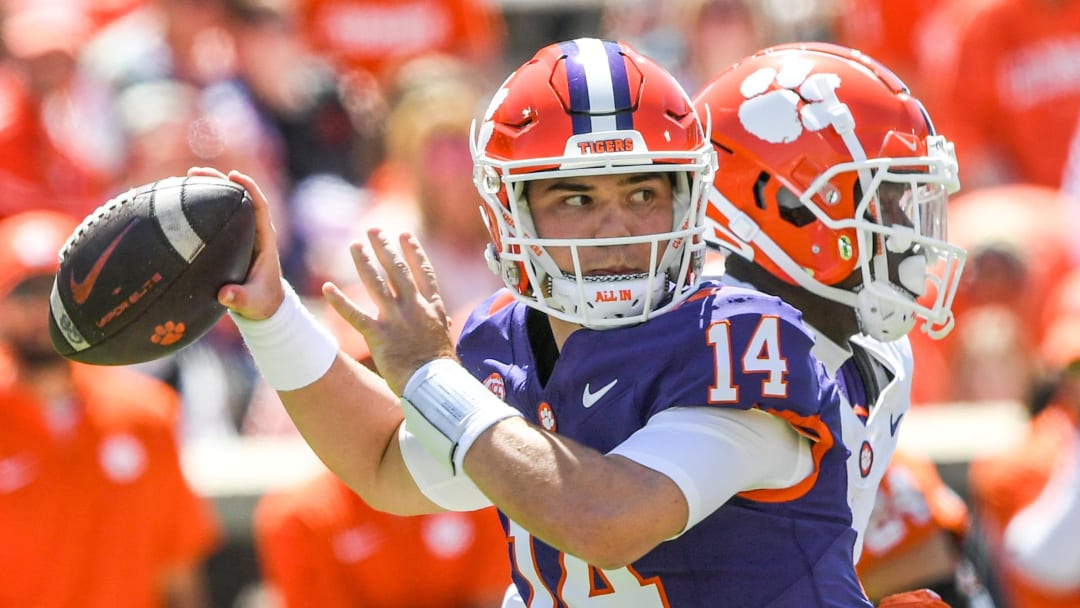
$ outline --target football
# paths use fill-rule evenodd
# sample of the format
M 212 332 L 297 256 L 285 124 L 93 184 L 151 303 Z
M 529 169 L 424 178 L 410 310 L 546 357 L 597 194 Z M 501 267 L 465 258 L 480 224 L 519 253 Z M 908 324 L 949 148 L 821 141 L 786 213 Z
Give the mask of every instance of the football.
M 60 262 L 50 299 L 50 335 L 55 350 L 70 360 L 99 365 L 123 365 L 149 361 L 175 353 L 195 342 L 216 324 L 226 310 L 216 301 L 220 286 L 244 282 L 254 253 L 255 221 L 252 199 L 243 187 L 228 180 L 200 176 L 166 178 L 131 190 L 103 204 L 80 224 L 60 252 Z

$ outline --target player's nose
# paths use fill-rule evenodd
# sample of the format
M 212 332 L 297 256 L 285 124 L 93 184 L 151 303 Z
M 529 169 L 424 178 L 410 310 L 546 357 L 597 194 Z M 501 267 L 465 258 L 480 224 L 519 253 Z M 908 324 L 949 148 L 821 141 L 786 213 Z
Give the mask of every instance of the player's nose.
M 620 238 L 634 235 L 634 223 L 635 219 L 632 213 L 612 197 L 602 201 L 597 207 L 594 238 Z

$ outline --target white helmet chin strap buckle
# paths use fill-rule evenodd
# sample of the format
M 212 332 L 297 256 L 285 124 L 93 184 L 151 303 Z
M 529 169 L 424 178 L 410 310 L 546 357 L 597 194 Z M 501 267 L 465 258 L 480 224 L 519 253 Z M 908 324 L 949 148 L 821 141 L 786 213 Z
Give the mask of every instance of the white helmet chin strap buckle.
M 873 338 L 883 342 L 894 341 L 908 334 L 915 325 L 916 318 L 913 310 L 898 306 L 887 299 L 876 295 L 876 291 L 887 290 L 897 298 L 909 298 L 909 296 L 890 284 L 876 281 L 872 288 L 864 287 L 857 292 L 855 310 L 861 330 Z

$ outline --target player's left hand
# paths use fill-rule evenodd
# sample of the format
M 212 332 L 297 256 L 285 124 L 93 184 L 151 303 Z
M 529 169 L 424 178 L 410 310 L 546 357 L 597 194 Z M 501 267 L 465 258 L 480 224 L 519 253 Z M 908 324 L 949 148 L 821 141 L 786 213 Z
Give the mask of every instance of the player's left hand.
M 400 395 L 409 379 L 418 368 L 436 358 L 456 358 L 449 325 L 449 318 L 438 290 L 435 273 L 425 253 L 415 237 L 407 233 L 400 235 L 396 247 L 379 228 L 367 231 L 370 246 L 353 242 L 350 249 L 357 272 L 377 310 L 374 315 L 362 310 L 333 283 L 324 284 L 323 293 L 334 310 L 364 335 L 371 352 L 375 366 L 394 392 Z

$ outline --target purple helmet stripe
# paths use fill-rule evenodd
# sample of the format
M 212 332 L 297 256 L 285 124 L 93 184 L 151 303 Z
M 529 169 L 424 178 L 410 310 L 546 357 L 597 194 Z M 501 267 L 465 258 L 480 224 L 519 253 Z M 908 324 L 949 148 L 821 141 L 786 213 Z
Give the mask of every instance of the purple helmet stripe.
M 591 120 L 588 114 L 590 110 L 590 98 L 588 90 L 588 85 L 583 64 L 579 59 L 580 55 L 579 48 L 576 41 L 568 41 L 560 45 L 567 58 L 565 62 L 570 100 L 570 111 L 574 135 L 591 132 Z
M 580 39 L 563 43 L 559 46 L 567 56 L 565 63 L 570 103 L 570 110 L 574 133 L 578 134 L 604 131 L 633 129 L 633 121 L 629 80 L 620 45 L 614 42 L 591 39 Z
M 611 75 L 611 82 L 615 105 L 617 128 L 621 130 L 633 129 L 633 115 L 631 109 L 631 102 L 629 82 L 621 47 L 617 42 L 605 41 L 604 45 L 607 50 Z

